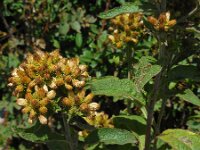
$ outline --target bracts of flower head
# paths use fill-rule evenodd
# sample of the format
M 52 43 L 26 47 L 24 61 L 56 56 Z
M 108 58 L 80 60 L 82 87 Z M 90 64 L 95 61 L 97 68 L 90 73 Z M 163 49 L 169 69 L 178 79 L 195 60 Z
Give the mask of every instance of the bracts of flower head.
M 60 55 L 58 50 L 49 53 L 38 50 L 32 54 L 28 53 L 25 60 L 19 67 L 14 69 L 9 80 L 8 86 L 13 87 L 13 93 L 17 98 L 16 104 L 22 107 L 22 113 L 30 115 L 29 116 L 28 122 L 31 123 L 38 119 L 41 124 L 48 124 L 48 118 L 51 114 L 52 107 L 55 103 L 65 111 L 69 113 L 74 113 L 81 114 L 79 113 L 89 114 L 90 109 L 89 106 L 94 96 L 92 93 L 86 93 L 84 87 L 87 81 L 90 77 L 87 71 L 87 66 L 79 63 L 79 58 L 65 58 Z M 63 93 L 60 91 L 66 91 Z

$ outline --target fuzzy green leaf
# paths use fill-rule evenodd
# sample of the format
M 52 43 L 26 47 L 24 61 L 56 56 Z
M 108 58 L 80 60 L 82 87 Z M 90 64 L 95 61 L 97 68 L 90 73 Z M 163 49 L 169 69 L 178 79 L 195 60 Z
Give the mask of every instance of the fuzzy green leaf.
M 156 61 L 153 57 L 149 57 L 145 56 L 146 57 L 142 57 L 139 61 L 139 64 L 136 66 L 135 71 L 136 69 L 134 80 L 135 78 L 135 84 L 138 90 L 141 90 L 144 86 L 147 83 L 157 74 L 161 71 L 161 66 L 157 65 L 153 65 L 151 64 L 156 62 Z
M 183 100 L 184 100 L 195 105 L 200 106 L 200 100 L 190 89 L 186 89 L 183 94 L 179 94 L 175 95 L 177 96 Z
M 144 118 L 140 116 L 134 115 L 129 116 L 123 115 L 119 116 L 115 116 L 113 119 L 114 126 L 117 128 L 121 128 L 126 129 L 130 131 L 132 131 L 138 134 L 138 135 L 142 135 L 145 134 L 146 124 L 146 122 Z
M 198 150 L 196 149 L 200 148 L 200 135 L 194 133 L 187 130 L 177 129 L 167 129 L 169 130 L 165 130 L 158 138 L 170 145 L 173 149 L 178 150 Z
M 90 144 L 98 143 L 111 144 L 123 145 L 126 144 L 131 143 L 133 144 L 137 142 L 135 137 L 134 134 L 126 130 L 119 129 L 115 128 L 102 128 L 94 131 L 86 138 L 86 142 Z
M 139 9 L 139 7 L 134 3 L 125 3 L 125 4 L 119 7 L 117 7 L 113 9 L 109 10 L 105 12 L 100 13 L 99 17 L 102 19 L 109 19 L 121 14 L 125 13 L 129 13 L 140 12 L 143 10 Z
M 17 133 L 15 134 L 26 140 L 33 142 L 42 142 L 42 143 L 47 141 L 56 139 L 57 140 L 63 140 L 65 139 L 64 136 L 57 133 L 52 132 L 48 126 L 44 126 L 39 124 L 38 122 L 37 124 L 30 128 L 23 128 L 13 127 L 13 133 Z
M 89 84 L 90 88 L 95 95 L 101 95 L 112 96 L 116 99 L 125 98 L 134 98 L 134 96 L 136 93 L 135 87 L 134 83 L 130 80 L 126 79 L 120 79 L 116 77 L 107 76 L 99 79 L 93 79 Z

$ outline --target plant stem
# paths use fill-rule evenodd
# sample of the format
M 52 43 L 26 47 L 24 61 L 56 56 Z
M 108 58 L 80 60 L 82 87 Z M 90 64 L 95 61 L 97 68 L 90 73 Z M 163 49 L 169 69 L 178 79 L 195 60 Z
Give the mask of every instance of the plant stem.
M 145 150 L 149 150 L 150 149 L 151 139 L 151 128 L 153 117 L 154 111 L 154 107 L 159 97 L 160 88 L 162 84 L 161 85 L 163 74 L 164 73 L 166 69 L 166 64 L 165 66 L 167 56 L 166 53 L 166 42 L 167 44 L 166 37 L 166 33 L 162 32 L 161 32 L 159 33 L 158 34 L 159 50 L 159 54 L 158 58 L 160 63 L 161 63 L 162 68 L 159 74 L 157 74 L 155 78 L 155 83 L 152 92 L 150 96 L 149 101 L 147 108 L 148 113 L 147 116 L 147 126 L 146 130 L 145 145 Z
M 161 78 L 162 74 L 162 70 L 156 77 L 154 86 L 151 96 L 153 93 L 153 97 L 152 95 L 148 104 L 147 111 L 148 112 L 147 117 L 147 126 L 146 130 L 145 143 L 145 150 L 149 150 L 150 149 L 151 139 L 151 127 L 154 111 L 154 107 L 156 102 L 158 98 L 160 83 Z
M 63 122 L 64 123 L 65 135 L 66 140 L 69 146 L 69 150 L 74 150 L 73 146 L 73 142 L 71 136 L 70 127 L 68 121 L 68 120 L 65 116 L 65 114 L 62 114 Z
M 133 53 L 131 47 L 128 47 L 127 54 L 126 52 L 127 57 L 128 69 L 128 79 L 132 79 L 132 64 L 133 60 L 132 62 L 133 56 L 132 57 Z
M 128 76 L 127 74 L 128 78 L 129 79 L 131 80 L 132 78 L 132 64 L 133 60 L 132 62 L 133 56 L 132 58 L 133 53 L 131 47 L 132 46 L 128 46 L 128 49 L 126 53 L 127 57 L 126 55 L 127 59 L 128 67 Z M 127 109 L 129 114 L 133 113 L 131 111 L 131 103 L 130 99 L 127 99 Z
M 155 129 L 154 145 L 154 149 L 156 149 L 157 140 L 156 136 L 160 134 L 160 127 L 163 115 L 164 115 L 165 110 L 165 106 L 167 99 L 168 98 L 164 98 L 162 101 L 162 104 L 161 109 L 159 113 L 158 119 Z

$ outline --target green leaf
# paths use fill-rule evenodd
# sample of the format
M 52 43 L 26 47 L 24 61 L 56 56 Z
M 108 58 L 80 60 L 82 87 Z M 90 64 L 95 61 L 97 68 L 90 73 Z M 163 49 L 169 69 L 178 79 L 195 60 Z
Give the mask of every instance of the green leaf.
M 183 94 L 179 94 L 175 95 L 182 99 L 186 101 L 195 105 L 200 106 L 200 100 L 190 89 L 186 89 Z
M 161 71 L 161 66 L 157 65 L 153 65 L 151 64 L 157 61 L 152 57 L 146 56 L 145 56 L 143 57 L 139 60 L 139 64 L 136 66 L 135 71 L 136 69 L 134 80 L 135 78 L 135 84 L 138 90 L 142 90 L 142 89 L 146 83 L 147 83 L 157 74 Z
M 60 23 L 59 29 L 59 33 L 62 35 L 66 35 L 69 31 L 70 28 L 68 23 L 66 22 L 61 24 Z
M 97 41 L 97 45 L 99 49 L 100 48 L 101 49 L 103 45 L 103 44 L 107 39 L 107 32 L 105 31 L 103 31 L 101 35 L 99 37 Z
M 51 129 L 47 126 L 41 125 L 38 123 L 30 128 L 23 128 L 13 127 L 13 129 L 12 129 L 14 133 L 15 133 L 22 138 L 29 141 L 34 142 L 45 142 L 47 141 L 56 139 L 57 140 L 63 140 L 65 139 L 64 136 L 57 133 L 51 131 Z
M 54 47 L 59 49 L 60 48 L 60 44 L 58 40 L 54 39 L 52 40 L 53 44 Z
M 169 130 L 165 130 L 158 138 L 170 145 L 173 149 L 180 150 L 198 150 L 196 149 L 200 148 L 200 135 L 199 135 L 187 130 L 177 129 L 167 129 Z
M 126 13 L 130 13 L 139 12 L 143 11 L 134 3 L 125 3 L 125 4 L 119 7 L 117 7 L 113 9 L 109 10 L 105 12 L 100 13 L 99 17 L 102 19 L 109 19 L 121 14 Z
M 119 115 L 121 116 L 115 116 L 113 119 L 114 126 L 117 128 L 128 129 L 126 130 L 132 131 L 138 134 L 138 135 L 142 135 L 145 134 L 146 124 L 146 122 L 144 118 L 140 116 L 134 115 L 129 116 L 123 115 Z
M 141 135 L 140 137 L 139 135 L 139 150 L 144 150 L 145 146 L 145 135 Z
M 175 67 L 169 72 L 168 76 L 168 80 L 171 81 L 178 81 L 184 79 L 190 79 L 194 81 L 200 81 L 200 73 L 199 69 L 195 66 L 189 65 L 180 65 L 176 67 Z
M 102 128 L 94 131 L 86 138 L 86 142 L 90 144 L 98 143 L 111 144 L 123 145 L 126 144 L 131 143 L 133 144 L 137 142 L 135 136 L 130 132 L 126 130 L 119 129 L 113 128 Z
M 81 33 L 80 32 L 81 26 L 79 22 L 77 21 L 73 21 L 75 22 L 70 23 L 71 28 L 77 32 Z
M 79 48 L 82 46 L 83 41 L 82 34 L 81 33 L 77 33 L 75 39 L 76 46 Z
M 186 125 L 187 123 L 188 129 L 189 129 L 196 132 L 200 132 L 200 115 L 196 115 L 198 116 L 194 116 L 190 117 L 191 118 L 187 121 Z
M 97 79 L 93 79 L 89 84 L 89 86 L 93 93 L 97 95 L 101 95 L 112 96 L 116 99 L 129 98 L 133 99 L 136 92 L 134 83 L 130 80 L 126 79 L 120 79 L 116 77 L 108 76 L 106 77 L 105 77 Z

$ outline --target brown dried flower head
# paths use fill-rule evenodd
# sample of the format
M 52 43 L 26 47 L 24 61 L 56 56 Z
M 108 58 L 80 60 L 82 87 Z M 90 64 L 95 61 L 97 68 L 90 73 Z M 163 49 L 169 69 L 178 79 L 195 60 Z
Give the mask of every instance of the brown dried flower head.
M 124 44 L 129 43 L 137 44 L 138 43 L 138 39 L 141 37 L 144 32 L 145 29 L 144 26 L 142 19 L 143 15 L 142 13 L 127 13 L 114 17 L 116 18 L 111 19 L 112 27 L 108 29 L 112 32 L 108 37 L 109 39 L 117 48 L 121 48 Z
M 102 112 L 94 112 L 89 115 L 90 116 L 84 117 L 84 118 L 87 123 L 95 127 L 96 128 L 113 128 L 114 126 L 111 118 L 109 118 L 109 117 L 106 113 Z M 79 135 L 85 137 L 89 134 L 89 131 L 85 130 L 81 131 L 80 130 Z
M 149 16 L 148 19 L 149 23 L 151 23 L 156 30 L 167 31 L 176 24 L 176 20 L 175 19 L 171 20 L 170 19 L 170 12 L 164 12 L 162 13 L 161 13 L 159 17 L 157 18 L 159 19 L 153 18 L 155 17 Z
M 22 106 L 22 112 L 29 115 L 28 123 L 32 123 L 37 117 L 41 124 L 47 124 L 48 122 L 49 111 L 55 103 L 65 110 L 68 110 L 75 106 L 78 111 L 84 110 L 83 109 L 83 104 L 80 110 L 80 105 L 84 103 L 89 104 L 93 98 L 93 94 L 86 94 L 84 88 L 86 82 L 89 77 L 86 65 L 79 65 L 79 58 L 72 58 L 70 59 L 64 58 L 60 55 L 58 49 L 50 53 L 44 52 L 40 50 L 36 50 L 35 54 L 28 54 L 25 60 L 19 67 L 14 69 L 9 80 L 8 86 L 10 86 L 14 88 L 13 94 L 17 97 L 17 104 Z M 59 101 L 57 100 L 59 97 L 63 97 L 63 93 L 59 92 L 64 90 L 68 95 Z

